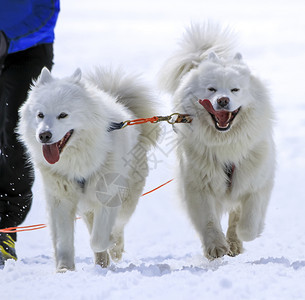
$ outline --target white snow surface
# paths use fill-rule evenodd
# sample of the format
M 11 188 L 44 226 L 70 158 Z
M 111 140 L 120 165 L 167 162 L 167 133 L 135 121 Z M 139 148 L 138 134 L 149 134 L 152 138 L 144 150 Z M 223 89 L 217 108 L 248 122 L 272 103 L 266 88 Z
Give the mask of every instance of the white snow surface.
M 83 1 L 63 0 L 61 4 L 61 10 L 56 30 L 54 76 L 60 77 L 72 74 L 78 66 L 87 71 L 97 65 L 108 66 L 121 66 L 128 72 L 141 73 L 145 81 L 151 86 L 160 102 L 160 114 L 171 113 L 169 97 L 157 91 L 157 73 L 165 59 L 173 52 L 184 29 L 191 22 L 202 22 L 210 19 L 233 27 L 238 33 L 240 41 L 240 51 L 249 65 L 264 78 L 270 87 L 277 116 L 275 136 L 277 147 L 277 166 L 276 181 L 262 236 L 251 242 L 245 243 L 245 253 L 233 258 L 227 256 L 210 262 L 204 257 L 199 240 L 185 213 L 181 208 L 174 181 L 155 192 L 141 198 L 136 211 L 126 228 L 125 253 L 121 262 L 104 269 L 94 265 L 87 231 L 81 219 L 76 221 L 75 239 L 76 257 L 76 271 L 59 274 L 55 273 L 52 245 L 48 228 L 18 234 L 17 251 L 18 261 L 9 260 L 0 272 L 1 299 L 11 300 L 60 299 L 279 299 L 305 299 L 305 234 L 305 210 L 303 185 L 305 180 L 305 108 L 304 95 L 305 61 L 305 2 L 301 0 L 258 0 L 254 1 L 222 0 L 152 0 L 114 0 L 110 1 L 90 0 Z M 172 130 L 170 124 L 162 124 L 163 133 L 156 149 L 150 155 L 150 172 L 145 189 L 147 191 L 175 177 L 175 157 Z M 41 179 L 37 173 L 34 189 L 34 199 L 32 208 L 23 225 L 47 223 L 43 190 Z M 227 217 L 222 223 L 225 231 Z

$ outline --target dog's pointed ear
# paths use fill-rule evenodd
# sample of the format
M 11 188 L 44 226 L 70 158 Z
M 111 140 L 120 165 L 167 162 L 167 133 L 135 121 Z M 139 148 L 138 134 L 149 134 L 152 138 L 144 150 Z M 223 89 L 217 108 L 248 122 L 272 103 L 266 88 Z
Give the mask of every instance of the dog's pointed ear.
M 49 70 L 45 67 L 44 67 L 41 72 L 36 82 L 36 85 L 43 84 L 44 84 L 53 80 L 53 78 Z
M 80 68 L 77 68 L 73 74 L 71 75 L 73 76 L 71 76 L 75 83 L 77 83 L 81 80 L 82 74 L 82 72 Z
M 236 53 L 234 57 L 234 60 L 240 60 L 238 61 L 242 60 L 242 54 L 240 53 Z
M 214 52 L 210 52 L 208 56 L 208 59 L 212 61 L 216 61 L 215 62 L 219 60 L 219 59 L 216 53 Z

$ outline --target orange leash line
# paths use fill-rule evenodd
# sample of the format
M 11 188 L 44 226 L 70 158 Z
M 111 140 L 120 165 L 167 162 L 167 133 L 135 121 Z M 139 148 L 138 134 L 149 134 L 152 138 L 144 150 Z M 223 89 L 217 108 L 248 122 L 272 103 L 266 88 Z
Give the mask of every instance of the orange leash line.
M 153 116 L 155 117 L 147 118 L 136 119 L 134 120 L 126 121 L 126 126 L 128 125 L 132 125 L 143 124 L 148 122 L 155 123 L 157 122 L 159 118 L 157 116 Z
M 109 130 L 110 131 L 123 128 L 130 125 L 135 125 L 142 124 L 150 122 L 151 123 L 157 123 L 162 121 L 166 121 L 170 124 L 172 125 L 176 123 L 191 123 L 193 119 L 192 115 L 187 114 L 173 113 L 171 115 L 165 116 L 155 116 L 148 118 L 143 118 L 131 120 L 127 120 L 123 122 L 117 123 L 113 123 L 114 127 L 113 125 Z
M 1 232 L 6 233 L 14 233 L 18 232 L 31 231 L 45 228 L 48 226 L 45 224 L 38 224 L 36 225 L 32 225 L 15 227 L 11 227 L 3 229 L 0 229 L 0 234 Z M 168 181 L 153 189 L 141 195 L 141 197 L 142 197 L 151 193 L 157 190 L 166 185 L 174 180 L 175 179 L 172 179 Z M 80 217 L 75 218 L 78 219 L 80 219 Z M 135 124 L 130 124 L 133 125 Z
M 172 179 L 159 186 L 155 188 L 154 189 L 147 192 L 141 195 L 141 197 L 153 192 L 166 185 L 174 180 L 175 179 Z
M 41 229 L 47 227 L 47 225 L 45 224 L 39 224 L 35 225 L 23 226 L 15 227 L 11 227 L 3 229 L 0 229 L 0 232 L 7 233 L 12 233 L 24 231 L 30 231 L 38 229 Z
M 2 229 L 0 231 L 0 232 L 7 233 L 14 233 L 18 232 L 31 231 L 45 228 L 48 226 L 46 225 L 42 225 L 44 226 L 39 226 L 31 228 L 23 229 L 19 229 L 19 227 L 8 229 L 10 228 Z

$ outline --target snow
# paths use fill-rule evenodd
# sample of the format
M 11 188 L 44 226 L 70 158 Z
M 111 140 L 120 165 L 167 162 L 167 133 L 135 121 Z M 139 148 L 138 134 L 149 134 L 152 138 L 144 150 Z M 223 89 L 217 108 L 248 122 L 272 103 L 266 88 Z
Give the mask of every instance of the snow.
M 277 116 L 275 135 L 278 153 L 276 182 L 266 220 L 266 227 L 261 237 L 245 244 L 246 252 L 234 258 L 226 257 L 210 262 L 204 258 L 199 240 L 180 206 L 175 184 L 175 180 L 157 191 L 141 198 L 136 211 L 126 229 L 126 251 L 121 262 L 104 269 L 94 266 L 87 231 L 81 219 L 75 222 L 76 271 L 59 274 L 55 273 L 52 245 L 48 228 L 29 232 L 19 233 L 17 245 L 18 261 L 9 260 L 0 272 L 1 299 L 11 300 L 22 299 L 178 299 L 304 299 L 305 289 L 303 282 L 305 274 L 304 195 L 303 189 L 305 161 L 304 151 L 305 139 L 305 110 L 303 86 L 305 57 L 305 20 L 304 16 L 305 4 L 303 0 L 238 1 L 212 0 L 180 0 L 128 1 L 118 0 L 108 1 L 90 0 L 82 1 L 64 0 L 61 4 L 61 11 L 56 30 L 55 59 L 53 74 L 59 77 L 71 74 L 78 67 L 87 70 L 97 65 L 123 66 L 126 71 L 141 73 L 148 84 L 154 88 L 161 103 L 160 114 L 170 113 L 169 98 L 156 90 L 157 73 L 163 62 L 172 52 L 185 27 L 192 21 L 202 21 L 210 19 L 231 25 L 238 33 L 241 42 L 240 51 L 250 66 L 267 81 L 271 89 Z M 162 124 L 163 134 L 157 148 L 150 156 L 151 171 L 144 190 L 147 191 L 175 177 L 175 156 L 170 125 Z M 34 203 L 24 225 L 47 223 L 41 179 L 37 174 L 34 189 Z M 226 219 L 222 225 L 226 230 Z

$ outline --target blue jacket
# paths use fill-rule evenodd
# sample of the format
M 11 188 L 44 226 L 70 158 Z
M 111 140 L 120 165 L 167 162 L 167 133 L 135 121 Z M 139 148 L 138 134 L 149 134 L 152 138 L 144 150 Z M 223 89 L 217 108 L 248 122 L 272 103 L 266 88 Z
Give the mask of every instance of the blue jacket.
M 8 53 L 12 53 L 30 48 L 39 44 L 48 43 L 53 43 L 54 39 L 54 30 L 60 8 L 59 5 L 59 0 L 0 0 L 0 30 L 4 32 L 8 38 L 9 44 Z

